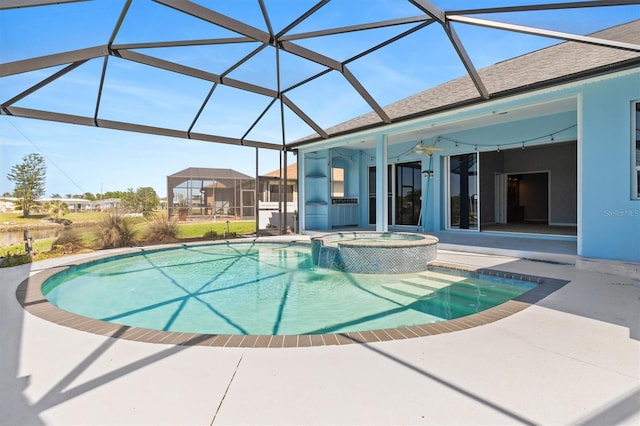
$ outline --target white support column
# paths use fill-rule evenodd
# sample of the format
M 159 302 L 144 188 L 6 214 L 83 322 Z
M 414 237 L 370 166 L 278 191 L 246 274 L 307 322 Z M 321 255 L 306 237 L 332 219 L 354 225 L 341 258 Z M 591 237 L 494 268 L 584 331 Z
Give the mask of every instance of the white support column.
M 299 152 L 298 155 L 298 232 L 301 233 L 306 229 L 306 198 L 305 191 L 306 193 L 305 164 L 305 160 L 306 154 L 303 152 Z
M 254 197 L 255 201 L 254 212 L 255 212 L 256 232 L 256 236 L 259 236 L 260 222 L 260 213 L 259 204 L 260 190 L 259 167 L 259 149 L 257 146 L 255 149 L 255 193 Z M 214 206 L 212 206 L 212 211 L 214 211 Z M 215 191 L 215 185 L 213 185 L 214 189 Z
M 376 231 L 380 232 L 384 232 L 388 230 L 388 211 L 387 188 L 388 177 L 387 174 L 387 140 L 386 135 L 378 134 L 376 141 Z
M 577 254 L 582 257 L 583 253 L 583 233 L 582 229 L 583 225 L 583 202 L 584 204 L 583 195 L 584 186 L 583 181 L 584 166 L 583 168 L 584 154 L 584 98 L 582 94 L 577 95 Z

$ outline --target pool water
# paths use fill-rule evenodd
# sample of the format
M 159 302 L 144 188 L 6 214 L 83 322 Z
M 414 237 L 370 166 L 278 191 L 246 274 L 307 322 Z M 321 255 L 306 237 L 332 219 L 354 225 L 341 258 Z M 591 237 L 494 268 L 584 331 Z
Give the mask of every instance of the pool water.
M 346 242 L 364 242 L 391 243 L 401 241 L 417 241 L 427 238 L 423 235 L 408 233 L 399 233 L 377 232 L 357 231 L 359 232 L 339 233 L 330 234 L 323 237 L 317 237 L 324 240 L 329 244 L 334 244 Z
M 43 292 L 49 301 L 61 309 L 85 316 L 115 323 L 158 330 L 211 334 L 252 334 L 271 335 L 314 334 L 369 330 L 423 324 L 466 316 L 500 304 L 532 288 L 531 283 L 489 281 L 431 271 L 409 274 L 354 274 L 313 267 L 310 245 L 290 243 L 234 243 L 199 246 L 186 246 L 112 258 L 70 268 L 48 280 L 43 286 Z

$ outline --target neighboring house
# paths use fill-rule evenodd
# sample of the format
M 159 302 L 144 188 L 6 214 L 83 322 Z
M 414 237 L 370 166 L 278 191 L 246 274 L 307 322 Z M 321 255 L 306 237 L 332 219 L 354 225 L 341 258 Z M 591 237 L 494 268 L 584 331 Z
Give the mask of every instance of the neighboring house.
M 177 214 L 180 220 L 209 219 L 255 219 L 255 205 L 256 193 L 255 178 L 243 174 L 231 169 L 209 168 L 199 168 L 191 167 L 167 176 L 167 189 L 168 211 L 169 218 Z
M 294 214 L 297 210 L 298 194 L 298 185 L 297 162 L 286 167 L 286 184 L 284 181 L 285 176 L 284 169 L 278 169 L 268 173 L 259 177 L 260 198 L 259 207 L 260 213 L 258 225 L 260 229 L 290 228 L 293 230 L 296 228 Z M 286 186 L 286 205 L 280 201 L 285 201 L 285 197 L 280 197 L 280 194 L 285 192 L 282 187 Z M 287 221 L 281 223 L 286 208 Z
M 121 205 L 120 202 L 121 202 L 120 198 L 108 198 L 106 199 L 102 199 L 96 200 L 92 202 L 92 207 L 94 211 L 99 211 L 106 212 L 120 209 Z
M 17 198 L 13 197 L 0 197 L 0 213 L 13 213 L 15 210 L 15 204 L 18 200 Z
M 59 201 L 66 204 L 68 208 L 70 213 L 87 212 L 94 210 L 94 202 L 86 199 L 76 198 L 42 198 L 38 200 L 44 207 L 44 204 L 53 201 Z
M 67 204 L 69 211 L 74 213 L 79 212 L 88 212 L 96 209 L 96 205 L 100 201 L 94 201 L 78 198 L 42 198 L 37 201 L 42 205 L 34 210 L 35 212 L 38 208 L 42 209 L 45 203 L 57 200 Z M 15 205 L 19 200 L 18 198 L 10 197 L 0 197 L 0 212 L 5 213 L 11 213 L 16 211 Z M 117 200 L 117 204 L 119 204 L 119 199 L 112 199 Z
M 259 177 L 260 186 L 260 202 L 277 202 L 281 201 L 281 197 L 279 195 L 281 191 L 282 179 L 284 179 L 284 170 L 277 169 Z M 292 164 L 287 166 L 286 172 L 286 201 L 296 203 L 298 196 L 298 184 L 297 163 Z
M 575 240 L 580 256 L 640 262 L 640 52 L 574 42 L 565 42 L 481 69 L 479 74 L 491 96 L 481 100 L 472 80 L 467 76 L 442 84 L 383 108 L 393 122 L 387 125 L 373 112 L 328 129 L 328 140 L 316 135 L 297 142 L 300 195 L 300 230 L 328 230 L 344 226 L 435 232 L 517 232 L 527 234 L 555 234 L 551 238 Z M 640 20 L 601 31 L 591 36 L 640 45 Z

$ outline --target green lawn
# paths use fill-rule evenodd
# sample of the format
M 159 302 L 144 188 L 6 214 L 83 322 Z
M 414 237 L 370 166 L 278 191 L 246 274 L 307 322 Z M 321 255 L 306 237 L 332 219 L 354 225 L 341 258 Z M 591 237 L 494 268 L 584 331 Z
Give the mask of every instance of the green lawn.
M 187 240 L 201 238 L 223 238 L 230 236 L 256 233 L 255 221 L 230 221 L 229 223 L 223 222 L 183 222 L 178 224 L 178 239 Z M 23 218 L 21 213 L 0 213 L 0 225 L 5 223 L 28 224 L 41 224 L 45 216 L 34 216 L 30 218 Z M 71 220 L 75 225 L 84 222 L 97 222 L 107 213 L 76 213 L 64 215 L 64 219 Z M 95 229 L 90 226 L 76 228 L 83 244 L 89 251 L 94 247 L 95 237 Z M 34 240 L 33 244 L 34 252 L 43 255 L 51 250 L 55 238 Z M 0 256 L 25 254 L 23 242 L 9 246 L 0 247 Z M 138 239 L 144 235 L 147 222 L 141 218 L 130 218 Z M 167 214 L 162 211 L 157 214 Z
M 206 223 L 183 223 L 179 224 L 178 233 L 178 238 L 197 238 L 202 237 L 213 231 L 217 235 L 224 236 L 227 231 L 227 224 L 223 222 L 208 222 Z M 254 221 L 239 221 L 237 222 L 229 222 L 228 227 L 228 232 L 239 235 L 253 233 L 256 231 L 256 226 Z
M 0 213 L 0 225 L 5 224 L 19 224 L 40 223 L 49 217 L 47 214 L 42 214 L 32 215 L 28 218 L 24 218 L 21 212 L 15 212 L 13 213 Z M 74 223 L 98 221 L 108 213 L 102 212 L 89 212 L 85 213 L 69 213 L 60 218 L 69 220 Z
M 0 248 L 0 257 L 11 255 L 25 254 L 24 243 L 19 243 L 21 244 L 17 244 L 1 247 Z M 33 250 L 36 252 L 42 252 L 51 250 L 52 245 L 56 238 L 46 238 L 48 239 L 33 240 Z

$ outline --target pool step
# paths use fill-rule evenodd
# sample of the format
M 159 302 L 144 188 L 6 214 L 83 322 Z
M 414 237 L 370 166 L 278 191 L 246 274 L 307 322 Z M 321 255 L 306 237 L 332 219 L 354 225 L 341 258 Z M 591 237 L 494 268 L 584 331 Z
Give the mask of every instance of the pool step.
M 426 309 L 446 313 L 467 311 L 467 313 L 473 312 L 479 305 L 497 305 L 520 294 L 521 290 L 510 285 L 498 282 L 489 282 L 470 277 L 451 275 L 430 271 L 426 271 L 409 278 L 402 279 L 398 282 L 390 283 L 383 286 L 385 297 L 405 306 L 411 305 L 420 310 Z M 482 303 L 478 300 L 482 294 Z M 432 308 L 428 308 L 425 304 L 429 304 Z M 480 287 L 476 286 L 481 283 Z
M 482 288 L 480 289 L 475 286 L 464 283 L 456 284 L 452 286 L 447 290 L 450 297 L 454 297 L 461 300 L 466 300 L 474 302 L 481 296 L 484 302 L 487 303 L 499 304 L 518 295 L 520 293 L 513 293 L 509 294 L 502 291 L 493 291 L 496 289 L 488 288 Z
M 420 276 L 432 279 L 439 282 L 445 283 L 464 283 L 472 285 L 478 284 L 484 287 L 490 287 L 492 292 L 501 293 L 513 297 L 518 294 L 522 293 L 522 287 L 508 282 L 502 282 L 499 278 L 483 277 L 479 278 L 471 277 L 449 275 L 431 271 L 426 271 L 419 274 Z M 532 288 L 536 285 L 531 284 L 530 288 Z
M 452 319 L 468 315 L 477 312 L 478 309 L 467 301 L 454 298 L 450 299 L 442 296 L 438 296 L 430 298 L 416 301 L 410 305 L 411 308 L 421 312 L 447 319 Z
M 430 288 L 416 286 L 416 284 L 408 283 L 404 280 L 400 282 L 390 283 L 382 286 L 387 292 L 392 293 L 392 299 L 404 305 L 409 304 L 417 300 L 429 297 L 434 295 L 435 291 Z
M 379 295 L 399 304 L 418 311 L 448 319 L 467 315 L 476 312 L 482 307 L 478 305 L 477 295 L 473 293 L 473 288 L 463 283 L 453 283 L 438 290 L 430 288 L 423 283 L 424 279 L 413 278 L 383 285 L 384 292 Z M 493 295 L 486 295 L 487 299 L 480 305 L 487 307 L 486 302 L 490 305 L 501 303 L 505 300 L 494 300 Z
M 424 286 L 435 290 L 439 290 L 443 288 L 447 287 L 456 282 L 457 282 L 459 277 L 449 277 L 453 279 L 444 280 L 446 279 L 437 279 L 431 276 L 425 275 L 422 273 L 417 276 L 419 277 L 412 278 L 408 278 L 402 281 L 413 283 L 415 285 Z
M 428 280 L 432 280 L 439 284 L 433 284 L 436 285 L 447 286 L 447 285 L 455 282 L 459 282 L 468 279 L 468 277 L 431 271 L 418 272 L 418 276 Z M 441 286 L 436 288 L 442 288 Z

